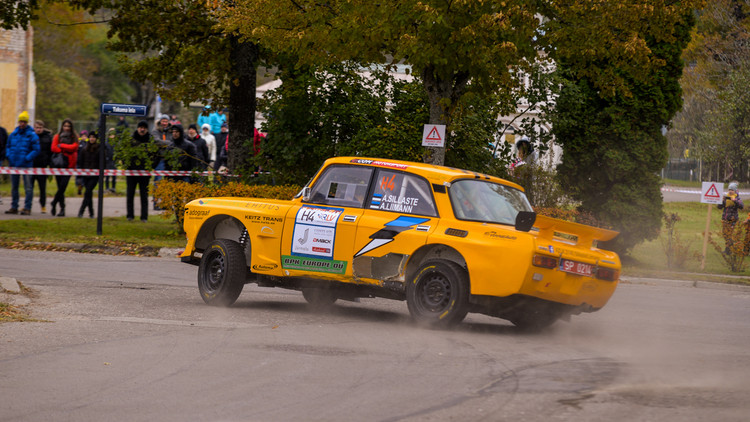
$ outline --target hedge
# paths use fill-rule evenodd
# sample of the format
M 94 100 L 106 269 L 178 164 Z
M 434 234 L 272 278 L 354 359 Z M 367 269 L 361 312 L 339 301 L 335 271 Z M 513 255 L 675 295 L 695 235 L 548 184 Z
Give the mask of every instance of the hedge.
M 264 185 L 248 185 L 236 182 L 220 183 L 188 183 L 181 181 L 174 181 L 167 179 L 162 179 L 151 190 L 158 207 L 162 208 L 164 216 L 168 218 L 174 216 L 177 223 L 182 227 L 184 215 L 184 211 L 186 204 L 196 199 L 210 197 L 240 197 L 274 199 L 290 200 L 301 190 L 301 186 L 291 185 L 278 186 Z

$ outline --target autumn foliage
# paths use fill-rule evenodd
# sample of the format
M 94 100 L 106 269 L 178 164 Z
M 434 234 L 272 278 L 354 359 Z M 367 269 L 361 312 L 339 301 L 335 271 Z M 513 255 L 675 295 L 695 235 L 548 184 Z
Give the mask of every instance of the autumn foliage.
M 176 221 L 182 226 L 185 206 L 189 202 L 196 199 L 210 197 L 238 197 L 280 199 L 292 199 L 295 194 L 300 191 L 301 187 L 293 185 L 276 186 L 266 185 L 249 185 L 236 182 L 220 183 L 188 183 L 163 179 L 151 190 L 157 205 L 163 209 L 163 215 L 168 218 L 174 216 Z

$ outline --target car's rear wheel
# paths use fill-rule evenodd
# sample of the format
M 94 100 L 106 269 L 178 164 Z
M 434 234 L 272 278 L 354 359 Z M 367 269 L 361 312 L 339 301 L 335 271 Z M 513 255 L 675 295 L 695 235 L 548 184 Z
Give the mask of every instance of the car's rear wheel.
M 206 304 L 217 306 L 230 306 L 237 300 L 244 286 L 247 270 L 244 251 L 239 243 L 226 239 L 217 239 L 211 243 L 203 253 L 198 272 L 198 285 L 201 296 Z
M 337 301 L 338 297 L 335 290 L 319 288 L 303 288 L 302 291 L 303 296 L 313 310 L 327 310 L 331 308 L 333 304 Z
M 465 270 L 457 264 L 451 261 L 439 260 L 429 260 L 422 265 L 414 278 L 407 284 L 406 295 L 407 305 L 410 313 L 416 322 L 435 327 L 444 327 L 456 324 L 462 321 L 468 312 L 470 291 L 468 277 Z

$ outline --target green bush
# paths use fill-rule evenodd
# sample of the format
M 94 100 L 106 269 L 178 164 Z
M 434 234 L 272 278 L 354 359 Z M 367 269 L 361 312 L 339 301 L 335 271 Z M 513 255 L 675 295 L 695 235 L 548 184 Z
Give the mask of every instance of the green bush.
M 594 217 L 591 213 L 575 209 L 571 209 L 555 207 L 535 207 L 535 211 L 537 214 L 572 222 L 610 229 L 610 227 L 604 225 Z
M 750 221 L 739 222 L 734 225 L 724 224 L 720 233 L 715 233 L 709 232 L 708 241 L 721 256 L 726 266 L 733 272 L 741 272 L 745 270 L 747 266 L 745 259 L 750 251 Z M 723 238 L 723 243 L 720 239 Z
M 182 227 L 185 205 L 195 199 L 210 197 L 238 197 L 276 199 L 290 200 L 302 187 L 294 185 L 275 186 L 267 185 L 248 185 L 236 182 L 220 183 L 189 183 L 165 179 L 160 181 L 152 191 L 157 205 L 163 209 L 163 215 L 168 218 L 174 216 L 177 223 Z
M 684 268 L 688 258 L 701 259 L 698 254 L 690 252 L 692 242 L 684 239 L 676 229 L 676 223 L 682 220 L 678 213 L 666 213 L 663 215 L 664 225 L 664 235 L 661 239 L 662 247 L 665 253 L 667 260 L 667 267 L 671 269 L 675 268 L 682 269 Z

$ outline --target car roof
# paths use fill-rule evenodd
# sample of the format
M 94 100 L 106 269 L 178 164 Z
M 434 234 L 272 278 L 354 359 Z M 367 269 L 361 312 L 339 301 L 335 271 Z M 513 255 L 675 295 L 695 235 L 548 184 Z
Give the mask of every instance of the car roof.
M 389 159 L 362 157 L 341 156 L 327 159 L 324 166 L 335 164 L 365 165 L 389 169 L 409 171 L 427 178 L 432 183 L 452 182 L 461 179 L 480 179 L 509 186 L 524 191 L 523 187 L 513 182 L 497 177 L 472 171 L 424 163 Z

